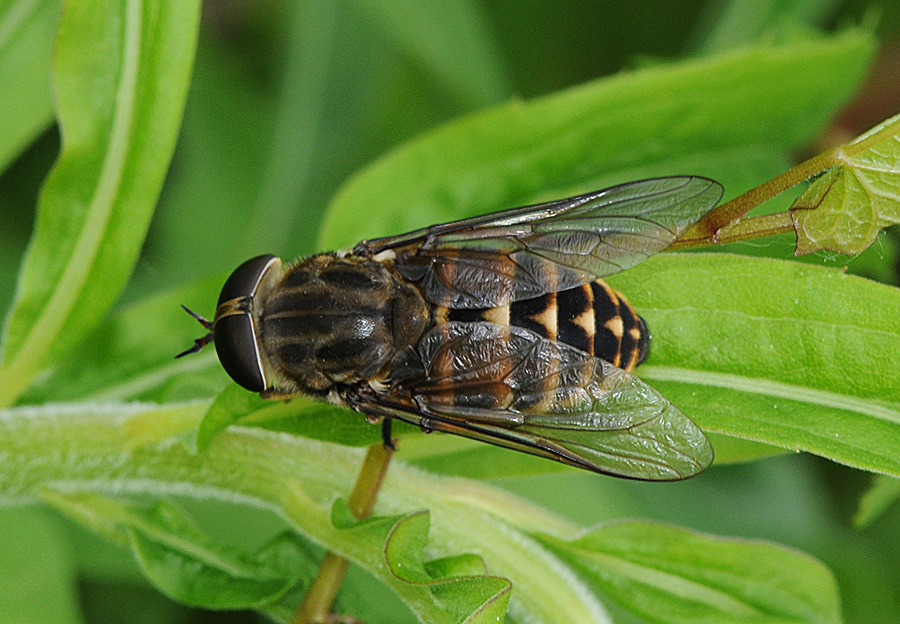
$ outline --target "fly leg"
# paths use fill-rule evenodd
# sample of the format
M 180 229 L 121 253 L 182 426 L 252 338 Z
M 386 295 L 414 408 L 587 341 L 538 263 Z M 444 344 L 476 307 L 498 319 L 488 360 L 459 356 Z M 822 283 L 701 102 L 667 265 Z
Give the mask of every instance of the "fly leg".
M 384 448 L 393 451 L 397 449 L 392 438 L 392 418 L 388 417 L 384 417 L 382 421 L 382 427 L 381 432 Z

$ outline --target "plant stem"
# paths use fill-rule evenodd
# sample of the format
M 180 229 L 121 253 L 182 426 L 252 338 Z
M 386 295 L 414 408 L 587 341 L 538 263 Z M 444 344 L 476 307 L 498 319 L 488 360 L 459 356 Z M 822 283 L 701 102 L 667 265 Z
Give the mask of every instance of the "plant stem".
M 725 226 L 716 233 L 712 241 L 709 236 L 704 236 L 688 238 L 680 238 L 668 248 L 669 250 L 682 249 L 688 249 L 706 246 L 712 244 L 722 244 L 786 233 L 794 231 L 793 219 L 790 211 L 782 212 L 745 219 L 734 224 Z
M 773 198 L 784 191 L 835 165 L 840 164 L 840 151 L 843 146 L 822 153 L 800 164 L 714 209 L 682 235 L 669 249 L 684 249 L 762 237 L 794 230 L 790 212 L 785 212 L 753 218 L 742 221 L 743 217 L 752 209 Z
M 749 211 L 791 187 L 831 168 L 849 164 L 853 157 L 878 144 L 893 139 L 900 134 L 900 114 L 872 129 L 848 143 L 837 146 L 799 164 L 785 172 L 717 207 L 683 234 L 669 249 L 688 249 L 713 244 L 746 240 L 795 230 L 791 211 L 742 220 Z
M 310 624 L 325 622 L 348 567 L 349 562 L 341 556 L 329 551 L 323 559 L 316 577 L 310 586 L 303 601 L 291 619 L 289 624 Z M 392 456 L 392 449 L 386 447 L 380 442 L 369 447 L 353 489 L 348 500 L 348 507 L 358 520 L 364 519 L 371 514 Z

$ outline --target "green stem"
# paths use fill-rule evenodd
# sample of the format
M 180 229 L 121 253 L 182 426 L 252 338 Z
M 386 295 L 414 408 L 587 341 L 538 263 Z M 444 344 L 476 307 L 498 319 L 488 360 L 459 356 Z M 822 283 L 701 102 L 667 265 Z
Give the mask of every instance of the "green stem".
M 669 249 L 685 249 L 763 237 L 795 230 L 791 211 L 742 220 L 749 211 L 799 183 L 831 168 L 847 164 L 850 158 L 900 133 L 900 114 L 848 143 L 836 147 L 820 154 L 800 164 L 714 209 L 682 235 Z
M 290 620 L 290 624 L 314 624 L 325 622 L 335 597 L 348 568 L 349 561 L 330 551 L 325 554 L 316 577 L 310 587 L 302 603 Z
M 752 209 L 773 198 L 788 189 L 831 167 L 840 164 L 840 155 L 845 146 L 841 146 L 818 155 L 717 207 L 681 236 L 669 249 L 684 249 L 767 236 L 778 233 L 792 231 L 793 227 L 789 211 L 742 221 L 743 217 Z
M 320 566 L 319 570 L 304 599 L 291 619 L 289 624 L 314 624 L 326 621 L 349 564 L 347 560 L 332 552 L 327 552 Z M 355 484 L 348 501 L 348 507 L 358 520 L 364 519 L 371 514 L 392 456 L 392 450 L 379 443 L 369 447 Z
M 794 232 L 794 225 L 791 211 L 782 212 L 741 220 L 734 224 L 725 226 L 718 231 L 712 241 L 709 236 L 694 237 L 689 239 L 680 238 L 668 248 L 669 250 L 682 249 L 688 249 L 706 246 L 712 243 L 717 244 L 724 244 L 785 233 Z

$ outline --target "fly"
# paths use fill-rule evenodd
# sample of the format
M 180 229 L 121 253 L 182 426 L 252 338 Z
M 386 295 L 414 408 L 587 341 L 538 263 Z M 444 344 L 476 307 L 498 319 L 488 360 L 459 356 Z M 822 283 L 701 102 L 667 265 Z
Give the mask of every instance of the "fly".
M 714 452 L 702 431 L 663 396 L 631 373 L 647 356 L 651 339 L 646 324 L 625 297 L 600 279 L 631 267 L 664 249 L 720 201 L 722 186 L 706 178 L 685 176 L 643 180 L 561 200 L 438 225 L 395 236 L 362 241 L 350 250 L 319 254 L 292 264 L 270 255 L 256 257 L 238 266 L 223 286 L 212 323 L 191 312 L 210 332 L 183 354 L 194 353 L 213 340 L 223 368 L 239 385 L 266 398 L 286 399 L 302 393 L 351 408 L 383 423 L 385 444 L 390 444 L 390 423 L 394 418 L 428 430 L 452 433 L 605 474 L 643 480 L 678 480 L 698 474 L 711 464 Z

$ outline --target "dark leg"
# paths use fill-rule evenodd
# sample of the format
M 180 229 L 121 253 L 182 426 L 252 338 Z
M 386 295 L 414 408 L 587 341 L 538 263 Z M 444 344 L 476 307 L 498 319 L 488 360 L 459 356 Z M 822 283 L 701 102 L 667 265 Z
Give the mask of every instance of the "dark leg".
M 391 427 L 392 419 L 389 417 L 384 417 L 382 423 L 382 437 L 384 448 L 392 450 L 397 450 L 393 442 L 391 432 Z

